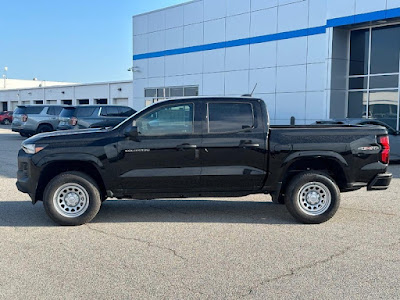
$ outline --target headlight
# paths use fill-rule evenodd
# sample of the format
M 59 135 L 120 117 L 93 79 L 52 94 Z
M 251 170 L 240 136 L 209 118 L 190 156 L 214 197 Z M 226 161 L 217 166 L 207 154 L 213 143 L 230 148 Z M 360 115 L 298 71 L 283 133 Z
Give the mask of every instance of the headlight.
M 22 147 L 23 151 L 28 154 L 35 154 L 39 152 L 45 148 L 44 146 L 37 146 L 34 144 L 23 144 Z

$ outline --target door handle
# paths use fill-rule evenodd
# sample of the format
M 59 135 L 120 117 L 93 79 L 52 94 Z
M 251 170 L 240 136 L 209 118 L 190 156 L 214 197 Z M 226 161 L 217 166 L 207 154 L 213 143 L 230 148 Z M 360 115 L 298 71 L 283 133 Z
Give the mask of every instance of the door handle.
M 179 145 L 175 148 L 177 148 L 177 150 L 193 149 L 197 149 L 197 145 L 186 144 L 182 144 L 180 145 Z
M 246 148 L 251 148 L 260 147 L 260 144 L 256 143 L 254 143 L 250 140 L 243 140 L 242 142 L 241 140 L 239 147 Z

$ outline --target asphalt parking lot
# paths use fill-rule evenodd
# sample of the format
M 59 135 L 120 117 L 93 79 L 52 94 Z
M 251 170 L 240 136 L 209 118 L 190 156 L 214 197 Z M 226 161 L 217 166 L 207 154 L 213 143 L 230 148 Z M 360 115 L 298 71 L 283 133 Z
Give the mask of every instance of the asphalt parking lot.
M 327 223 L 316 225 L 302 225 L 295 222 L 283 206 L 272 204 L 268 196 L 258 195 L 241 198 L 214 199 L 137 201 L 133 200 L 106 201 L 95 219 L 89 224 L 77 227 L 58 227 L 45 214 L 42 203 L 32 206 L 29 197 L 16 189 L 17 152 L 23 139 L 5 126 L 0 126 L 0 284 L 1 299 L 172 299 L 359 299 L 400 299 L 400 164 L 389 167 L 395 177 L 389 189 L 382 192 L 368 192 L 364 190 L 343 194 L 341 206 L 335 217 Z

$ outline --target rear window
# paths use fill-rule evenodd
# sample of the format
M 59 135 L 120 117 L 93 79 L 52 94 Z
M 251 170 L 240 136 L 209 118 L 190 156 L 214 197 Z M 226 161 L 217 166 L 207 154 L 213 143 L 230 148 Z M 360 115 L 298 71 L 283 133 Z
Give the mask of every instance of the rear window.
M 62 107 L 58 107 L 58 106 L 56 107 L 49 107 L 47 114 L 50 115 L 58 116 L 60 113 L 62 109 Z
M 98 107 L 78 107 L 77 109 L 76 107 L 75 115 L 77 118 L 82 117 L 88 117 L 92 115 L 97 108 Z
M 3 115 L 7 113 L 3 111 L 4 112 L 0 112 L 0 115 Z
M 246 128 L 247 127 L 253 127 L 254 123 L 253 111 L 251 103 L 208 103 L 209 115 L 209 133 L 236 132 Z
M 63 108 L 60 114 L 60 117 L 68 118 L 73 116 L 74 112 L 75 112 L 75 108 L 73 107 L 69 107 L 71 108 Z
M 14 113 L 17 114 L 24 114 L 26 109 L 26 107 L 17 106 L 19 107 L 15 108 L 15 109 Z
M 25 114 L 40 114 L 42 112 L 43 108 L 44 107 L 29 106 L 31 107 L 26 107 Z

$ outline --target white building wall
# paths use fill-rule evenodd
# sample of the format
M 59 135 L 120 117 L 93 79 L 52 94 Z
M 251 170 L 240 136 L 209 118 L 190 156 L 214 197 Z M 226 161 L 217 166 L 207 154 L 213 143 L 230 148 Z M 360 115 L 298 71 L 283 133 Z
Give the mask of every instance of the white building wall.
M 31 80 L 24 80 L 16 79 L 2 78 L 0 84 L 0 90 L 13 89 L 24 88 L 45 87 L 58 85 L 73 85 L 77 83 L 61 82 L 53 81 Z
M 311 123 L 317 119 L 345 116 L 347 101 L 348 30 L 341 31 L 340 25 L 355 24 L 377 19 L 371 13 L 376 12 L 386 18 L 400 13 L 395 11 L 385 12 L 400 7 L 400 1 L 396 0 L 197 0 L 180 5 L 133 17 L 133 47 L 134 61 L 133 90 L 134 106 L 137 110 L 145 105 L 144 88 L 191 84 L 199 86 L 199 95 L 216 95 L 237 96 L 251 92 L 257 83 L 254 96 L 264 99 L 268 106 L 273 124 L 287 124 L 291 116 L 295 116 L 297 124 Z M 268 36 L 270 40 L 257 43 L 250 38 Z M 217 49 L 208 50 L 214 43 L 219 43 Z M 165 51 L 178 49 L 174 55 Z M 239 42 L 239 46 L 234 46 L 233 41 Z M 244 42 L 239 39 L 248 39 Z
M 95 99 L 107 99 L 108 104 L 117 104 L 133 106 L 133 88 L 132 81 L 122 81 L 120 82 L 111 82 L 87 84 L 80 84 L 35 88 L 31 88 L 9 89 L 0 91 L 0 102 L 7 102 L 8 109 L 14 109 L 19 104 L 35 104 L 35 101 L 43 101 L 44 104 L 64 104 L 63 100 L 71 100 L 73 105 L 77 105 L 80 99 L 88 99 L 90 104 L 96 104 Z

